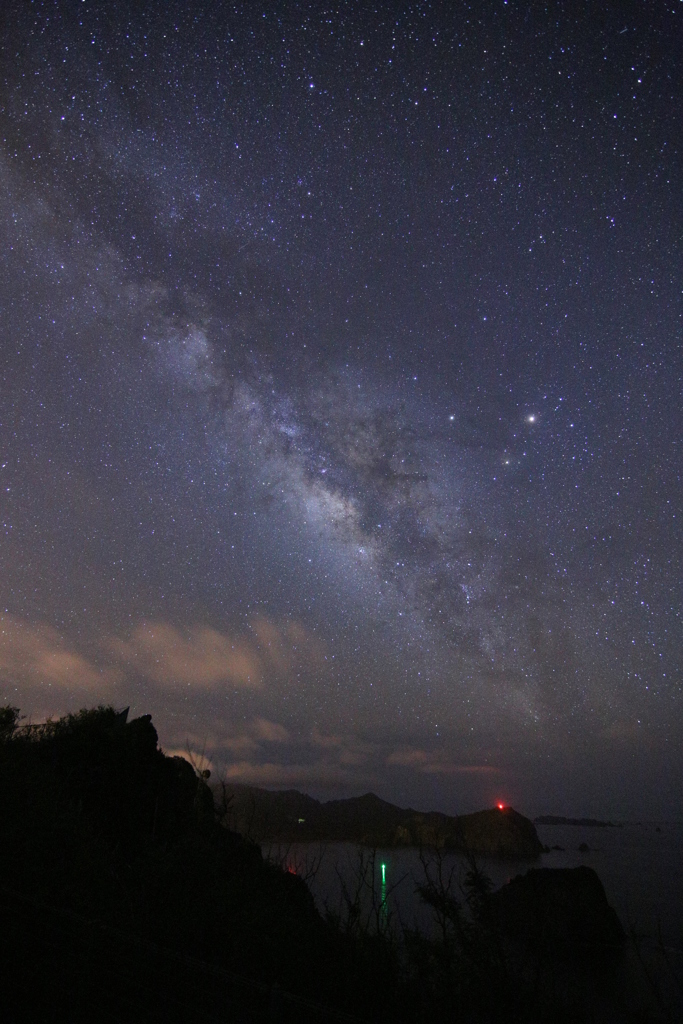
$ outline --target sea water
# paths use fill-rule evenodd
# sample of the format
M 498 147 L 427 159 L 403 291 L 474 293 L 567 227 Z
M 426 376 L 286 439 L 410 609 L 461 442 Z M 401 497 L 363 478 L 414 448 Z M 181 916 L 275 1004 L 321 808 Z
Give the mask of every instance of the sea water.
M 657 822 L 626 823 L 619 827 L 597 827 L 537 825 L 537 833 L 545 846 L 561 846 L 563 850 L 542 855 L 542 865 L 550 867 L 573 867 L 584 864 L 593 868 L 601 879 L 609 901 L 616 911 L 626 931 L 648 936 L 655 941 L 660 935 L 665 946 L 683 950 L 683 823 Z M 578 850 L 581 843 L 589 846 L 588 852 Z
M 683 823 L 643 822 L 611 827 L 590 827 L 566 825 L 537 825 L 537 832 L 544 847 L 561 847 L 540 855 L 536 861 L 502 861 L 478 856 L 477 864 L 497 888 L 533 867 L 569 868 L 586 865 L 594 869 L 603 883 L 609 903 L 614 907 L 627 933 L 659 943 L 670 949 L 683 950 Z M 431 912 L 422 902 L 416 890 L 425 881 L 425 870 L 441 873 L 443 881 L 450 881 L 455 897 L 463 898 L 462 889 L 469 866 L 463 857 L 447 853 L 438 862 L 412 848 L 368 851 L 351 844 L 334 843 L 263 847 L 265 855 L 305 878 L 320 910 L 344 913 L 346 901 L 362 888 L 362 906 L 370 917 L 383 907 L 384 920 L 429 932 L 433 924 Z

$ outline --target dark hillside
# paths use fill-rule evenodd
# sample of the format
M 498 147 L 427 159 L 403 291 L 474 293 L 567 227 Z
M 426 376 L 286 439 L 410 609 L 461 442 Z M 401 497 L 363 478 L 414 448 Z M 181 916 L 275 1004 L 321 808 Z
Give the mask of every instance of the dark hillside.
M 16 1013 L 23 1007 L 33 1021 L 51 1006 L 49 993 L 62 989 L 68 993 L 68 1019 L 90 1019 L 92 992 L 102 989 L 115 1004 L 130 978 L 130 964 L 145 961 L 134 945 L 141 942 L 159 968 L 159 985 L 179 984 L 183 1019 L 187 1019 L 187 985 L 156 949 L 191 958 L 249 980 L 269 992 L 275 982 L 285 991 L 382 1018 L 383 1010 L 376 1004 L 382 984 L 382 958 L 368 971 L 351 943 L 321 918 L 303 881 L 264 861 L 257 846 L 220 824 L 209 787 L 185 760 L 163 755 L 149 715 L 128 722 L 126 714 L 100 707 L 36 727 L 17 729 L 13 709 L 4 709 L 0 746 L 0 868 L 4 968 L 11 973 Z M 142 985 L 154 1005 L 157 982 L 153 970 Z M 126 966 L 119 985 L 113 983 L 118 962 Z M 392 1005 L 388 984 L 381 1004 Z M 174 1019 L 167 1006 L 163 1019 Z M 349 989 L 350 974 L 358 983 Z
M 321 803 L 294 790 L 277 792 L 247 786 L 229 787 L 232 798 L 230 821 L 235 830 L 259 842 L 349 842 L 379 847 L 412 846 L 430 846 L 491 856 L 534 859 L 541 853 L 542 847 L 533 823 L 512 808 L 492 809 L 455 817 L 436 812 L 425 813 L 397 807 L 370 793 L 360 797 Z

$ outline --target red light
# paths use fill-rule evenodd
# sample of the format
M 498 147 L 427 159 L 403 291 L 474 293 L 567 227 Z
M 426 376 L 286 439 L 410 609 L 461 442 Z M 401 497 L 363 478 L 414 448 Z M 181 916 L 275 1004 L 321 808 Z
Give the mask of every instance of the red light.
M 500 802 L 498 802 L 497 805 L 498 809 L 502 811 L 505 807 L 504 803 Z

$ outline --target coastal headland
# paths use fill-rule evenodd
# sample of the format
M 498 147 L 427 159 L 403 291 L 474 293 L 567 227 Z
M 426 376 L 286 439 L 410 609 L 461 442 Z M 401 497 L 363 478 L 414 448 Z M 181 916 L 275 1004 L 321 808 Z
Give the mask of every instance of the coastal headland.
M 295 790 L 273 791 L 245 785 L 236 785 L 227 788 L 231 799 L 229 816 L 232 829 L 257 842 L 347 842 L 382 848 L 427 846 L 500 858 L 535 859 L 544 850 L 533 822 L 510 807 L 497 807 L 459 816 L 451 816 L 438 812 L 424 812 L 400 808 L 370 793 L 359 797 L 322 802 Z

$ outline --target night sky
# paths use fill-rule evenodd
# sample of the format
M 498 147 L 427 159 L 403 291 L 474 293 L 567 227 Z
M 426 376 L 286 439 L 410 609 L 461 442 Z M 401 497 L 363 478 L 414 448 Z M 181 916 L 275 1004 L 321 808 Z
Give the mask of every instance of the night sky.
M 0 696 L 35 721 L 102 702 L 152 715 L 167 753 L 189 748 L 229 779 L 336 798 L 372 790 L 398 804 L 455 812 L 509 801 L 521 811 L 631 817 L 679 816 L 683 797 L 682 490 L 683 3 L 473 3 L 377 5 L 66 2 L 6 1 L 0 17 L 0 268 Z

